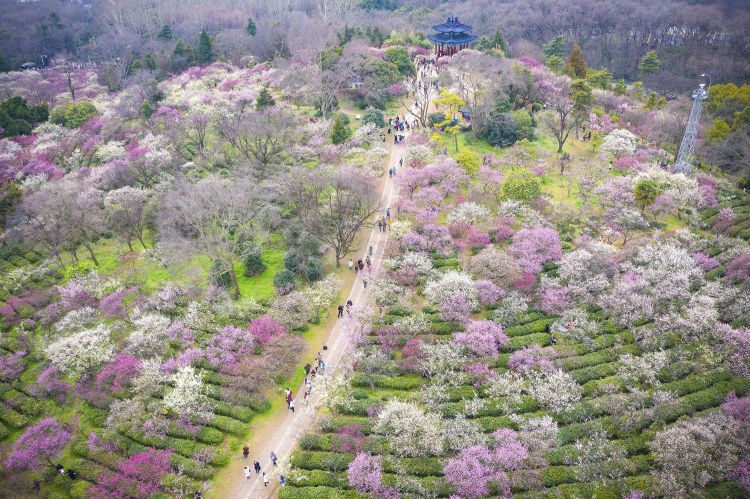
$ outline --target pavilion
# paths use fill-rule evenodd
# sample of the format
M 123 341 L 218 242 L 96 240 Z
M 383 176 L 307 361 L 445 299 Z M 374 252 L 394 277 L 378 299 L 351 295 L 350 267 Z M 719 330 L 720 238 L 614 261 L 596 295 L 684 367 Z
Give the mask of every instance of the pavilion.
M 426 37 L 435 44 L 435 53 L 436 57 L 447 56 L 451 56 L 463 49 L 467 48 L 479 38 L 471 34 L 472 26 L 460 23 L 457 17 L 449 17 L 446 22 L 441 24 L 432 26 L 436 33 Z

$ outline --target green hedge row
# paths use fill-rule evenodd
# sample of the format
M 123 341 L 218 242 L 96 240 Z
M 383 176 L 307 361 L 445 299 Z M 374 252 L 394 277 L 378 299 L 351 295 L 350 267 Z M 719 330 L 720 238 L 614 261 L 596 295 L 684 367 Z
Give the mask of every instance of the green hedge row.
M 635 345 L 626 345 L 622 347 L 612 347 L 589 353 L 584 355 L 565 358 L 561 363 L 561 367 L 566 370 L 570 371 L 584 368 L 615 361 L 622 355 L 629 353 L 634 355 L 640 353 L 640 348 Z
M 545 319 L 540 319 L 527 323 L 508 327 L 504 331 L 507 336 L 512 337 L 524 336 L 535 333 L 545 332 L 546 328 L 556 321 L 554 318 L 543 318 Z
M 422 377 L 415 375 L 392 376 L 355 374 L 350 381 L 352 387 L 369 388 L 373 386 L 378 388 L 396 390 L 414 390 L 421 386 L 425 381 Z
M 17 412 L 14 410 L 4 406 L 5 405 L 0 405 L 0 421 L 10 428 L 15 429 L 19 429 L 25 427 L 29 422 L 29 418 L 26 416 Z
M 230 417 L 244 423 L 249 423 L 253 418 L 255 413 L 251 408 L 231 405 L 222 401 L 216 404 L 214 408 L 214 413 L 218 415 Z
M 230 433 L 234 435 L 241 436 L 245 435 L 249 429 L 247 424 L 225 416 L 216 415 L 208 422 L 208 426 L 215 428 L 225 433 Z
M 547 346 L 551 344 L 551 335 L 546 333 L 534 333 L 518 337 L 514 337 L 510 338 L 508 345 L 503 349 L 513 351 L 535 344 L 542 346 Z
M 300 488 L 289 485 L 280 490 L 278 494 L 279 499 L 366 499 L 368 495 L 358 493 L 352 490 L 342 490 L 330 487 L 319 486 L 315 487 L 302 487 Z

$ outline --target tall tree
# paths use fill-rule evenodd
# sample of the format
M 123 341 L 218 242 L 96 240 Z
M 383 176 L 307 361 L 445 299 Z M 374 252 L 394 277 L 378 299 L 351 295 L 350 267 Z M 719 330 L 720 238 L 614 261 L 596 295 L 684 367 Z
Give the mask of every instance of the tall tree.
M 352 135 L 352 131 L 349 126 L 349 119 L 345 114 L 339 113 L 335 118 L 331 133 L 331 139 L 333 144 L 341 144 L 350 139 Z
M 26 197 L 23 201 L 15 228 L 25 240 L 33 244 L 38 244 L 46 248 L 62 264 L 62 251 L 70 251 L 74 259 L 78 261 L 77 250 L 78 245 L 84 245 L 95 265 L 100 265 L 93 250 L 93 244 L 99 237 L 103 228 L 103 213 L 101 207 L 101 192 L 87 185 L 68 179 L 46 183 L 40 190 Z
M 196 53 L 196 59 L 199 64 L 207 64 L 213 62 L 213 50 L 212 43 L 205 29 L 200 32 Z
M 660 59 L 658 55 L 654 50 L 649 50 L 643 57 L 640 62 L 639 67 L 639 71 L 643 74 L 652 74 L 658 72 L 660 68 Z
M 576 42 L 573 46 L 570 55 L 568 59 L 567 64 L 571 71 L 571 76 L 580 79 L 586 78 L 587 66 L 580 45 Z
M 158 224 L 161 244 L 174 250 L 174 255 L 204 255 L 229 275 L 234 297 L 239 297 L 240 292 L 234 264 L 241 259 L 244 246 L 241 239 L 237 235 L 252 230 L 252 223 L 259 205 L 255 194 L 256 184 L 245 178 L 220 178 L 216 176 L 209 176 L 196 183 L 191 183 L 185 180 L 178 181 L 174 188 L 165 195 Z
M 247 159 L 255 162 L 258 176 L 262 178 L 266 176 L 269 168 L 292 141 L 294 130 L 294 119 L 289 113 L 277 106 L 273 106 L 259 111 L 244 112 L 240 111 L 220 115 L 215 122 L 216 131 L 223 137 Z
M 575 122 L 576 134 L 576 138 L 578 138 L 579 127 L 588 123 L 591 110 L 594 104 L 594 100 L 591 88 L 585 80 L 578 79 L 573 82 L 571 86 L 571 96 L 573 103 L 573 117 Z
M 449 90 L 441 90 L 439 98 L 432 100 L 436 106 L 446 106 L 446 108 L 443 121 L 435 125 L 454 136 L 455 150 L 458 151 L 458 145 L 457 138 L 460 131 L 460 122 L 458 116 L 458 112 L 465 104 L 464 100 Z
M 252 17 L 251 17 L 247 19 L 246 31 L 249 35 L 254 37 L 255 36 L 257 32 L 257 28 L 255 23 Z
M 264 86 L 261 90 L 256 101 L 256 110 L 261 110 L 267 107 L 275 106 L 275 101 L 269 90 L 268 86 Z
M 353 244 L 360 229 L 369 225 L 369 220 L 381 208 L 372 180 L 355 169 L 345 168 L 331 175 L 324 175 L 304 169 L 292 172 L 289 176 L 288 195 L 294 206 L 295 211 L 308 231 L 321 242 L 333 248 L 337 267 L 345 256 L 354 249 Z
M 171 28 L 168 24 L 164 24 L 157 36 L 157 39 L 164 41 L 171 41 L 173 38 L 173 34 Z

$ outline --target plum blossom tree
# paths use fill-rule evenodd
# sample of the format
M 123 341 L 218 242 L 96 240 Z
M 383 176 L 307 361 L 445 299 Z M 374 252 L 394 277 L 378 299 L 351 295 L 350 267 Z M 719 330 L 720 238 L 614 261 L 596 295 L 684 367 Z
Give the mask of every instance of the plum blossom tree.
M 70 440 L 72 436 L 68 428 L 53 418 L 45 418 L 27 429 L 14 443 L 6 464 L 9 468 L 22 469 L 38 469 L 46 464 L 53 465 L 52 461 L 60 453 Z
M 255 336 L 250 330 L 233 326 L 226 326 L 210 338 L 208 345 L 205 349 L 206 358 L 211 365 L 217 367 L 221 372 L 228 373 L 234 373 L 236 367 L 242 356 L 252 354 L 253 350 Z
M 468 269 L 472 274 L 478 278 L 490 280 L 498 286 L 507 287 L 519 277 L 521 273 L 521 268 L 514 258 L 507 253 L 492 246 L 488 246 L 480 251 L 478 254 L 471 258 Z
M 541 372 L 535 371 L 530 374 L 531 384 L 529 388 L 529 393 L 543 406 L 555 412 L 561 412 L 567 410 L 576 402 L 581 399 L 583 392 L 582 386 L 578 385 L 571 375 L 561 370 L 549 372 Z
M 485 321 L 473 321 L 469 322 L 464 331 L 454 334 L 454 342 L 465 347 L 474 355 L 481 357 L 487 357 L 498 358 L 499 350 L 507 344 L 509 339 L 503 332 L 501 327 L 492 321 L 483 320 Z
M 382 466 L 380 456 L 375 456 L 365 453 L 360 452 L 349 465 L 347 474 L 349 485 L 353 487 L 356 491 L 363 494 L 368 493 L 376 493 L 382 488 Z
M 53 365 L 64 373 L 76 378 L 81 376 L 90 371 L 97 366 L 111 359 L 114 353 L 114 348 L 109 339 L 110 330 L 105 325 L 99 325 L 94 328 L 85 330 L 60 339 L 52 343 L 45 349 L 45 353 Z
M 545 349 L 536 344 L 516 351 L 510 357 L 508 361 L 508 367 L 515 371 L 524 372 L 536 369 L 545 372 L 550 372 L 554 371 L 554 366 L 551 360 L 555 357 L 555 351 L 549 348 Z
M 504 496 L 510 493 L 510 483 L 507 472 L 515 470 L 519 468 L 528 455 L 528 449 L 518 441 L 516 432 L 509 430 L 498 430 L 494 435 L 497 442 L 491 447 L 476 445 L 463 449 L 456 458 L 450 459 L 445 465 L 443 470 L 447 481 L 452 484 L 459 495 L 472 499 L 486 496 L 490 493 L 489 484 L 494 483 Z
M 553 229 L 538 226 L 531 229 L 523 229 L 519 231 L 514 235 L 512 243 L 508 248 L 508 252 L 515 257 L 523 270 L 532 274 L 538 274 L 544 263 L 550 262 L 558 260 L 562 257 L 562 249 L 560 241 L 559 234 Z
M 404 457 L 434 456 L 443 454 L 445 443 L 442 420 L 439 415 L 425 412 L 414 403 L 393 399 L 388 401 L 379 414 L 373 428 L 374 432 L 387 437 L 391 448 L 396 455 Z
M 144 225 L 144 215 L 149 192 L 143 189 L 126 186 L 109 192 L 104 196 L 104 204 L 107 222 L 108 226 L 127 244 L 129 249 L 133 251 L 132 243 L 134 239 L 140 242 L 144 249 L 147 247 L 143 239 Z
M 467 298 L 464 294 L 459 292 L 455 294 L 440 304 L 440 319 L 444 321 L 448 321 L 461 323 L 465 323 L 469 321 L 469 317 L 472 311 L 472 307 Z
M 164 489 L 161 484 L 163 475 L 172 471 L 170 460 L 173 449 L 161 450 L 150 448 L 143 452 L 135 454 L 117 463 L 116 471 L 106 471 L 88 491 L 90 496 L 97 499 L 116 498 L 130 498 L 145 499 L 163 493 Z
M 455 270 L 451 270 L 439 276 L 437 279 L 429 281 L 425 287 L 424 294 L 432 303 L 439 304 L 448 300 L 457 293 L 462 293 L 474 309 L 478 303 L 478 291 L 474 282 L 469 275 Z
M 252 337 L 258 344 L 263 345 L 267 344 L 276 336 L 286 334 L 288 332 L 286 328 L 277 322 L 271 317 L 267 315 L 264 315 L 256 319 L 254 319 L 250 322 L 249 331 L 252 335 Z M 252 344 L 252 340 L 248 343 Z
M 169 318 L 158 314 L 148 313 L 134 319 L 133 322 L 136 328 L 130 335 L 128 339 L 128 351 L 132 354 L 142 358 L 161 356 L 163 353 L 169 338 L 167 332 L 170 322 Z
M 739 457 L 745 450 L 736 425 L 723 414 L 711 414 L 682 421 L 658 433 L 650 443 L 650 447 L 659 466 L 657 473 L 664 495 L 681 496 L 698 491 L 712 481 L 720 479 L 733 470 L 739 461 Z
M 206 387 L 202 379 L 202 375 L 189 366 L 183 366 L 171 377 L 175 387 L 165 395 L 163 402 L 165 407 L 174 412 L 180 416 L 192 419 L 209 419 L 212 413 L 214 403 L 208 396 L 206 392 Z

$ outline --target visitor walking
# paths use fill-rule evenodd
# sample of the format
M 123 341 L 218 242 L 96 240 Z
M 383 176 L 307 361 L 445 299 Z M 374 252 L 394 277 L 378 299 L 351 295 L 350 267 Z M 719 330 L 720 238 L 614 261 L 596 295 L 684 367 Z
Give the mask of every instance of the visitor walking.
M 280 475 L 279 480 L 280 486 L 283 487 L 285 486 L 286 480 L 286 479 L 284 475 Z
M 254 467 L 256 474 L 259 474 L 261 469 L 260 463 L 257 461 L 254 462 Z
M 295 411 L 295 404 L 293 399 L 292 399 L 289 404 L 289 408 L 293 414 Z
M 251 472 L 249 466 L 244 466 L 243 472 L 246 480 L 250 478 L 251 476 Z
M 350 259 L 349 258 L 348 265 L 349 270 L 352 270 L 353 268 L 353 261 Z
M 366 289 L 368 284 L 368 278 L 366 277 L 364 277 L 363 280 L 364 289 Z
M 277 465 L 277 458 L 276 454 L 272 451 L 269 456 L 273 466 L 276 467 Z
M 249 448 L 248 446 L 244 446 L 243 449 L 243 457 L 244 459 L 248 459 L 249 455 Z
M 343 305 L 339 305 L 338 308 L 338 316 L 336 317 L 340 318 L 343 317 L 344 306 Z
M 264 487 L 267 487 L 269 483 L 269 478 L 266 472 L 263 472 L 263 477 Z

